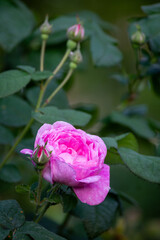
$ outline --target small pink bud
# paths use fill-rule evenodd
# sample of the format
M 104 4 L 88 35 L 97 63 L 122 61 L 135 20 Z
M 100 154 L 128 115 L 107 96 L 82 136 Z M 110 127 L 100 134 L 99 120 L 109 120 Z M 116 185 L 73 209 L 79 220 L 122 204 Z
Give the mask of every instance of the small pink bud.
M 78 42 L 82 40 L 83 40 L 85 33 L 85 31 L 82 25 L 81 24 L 77 24 L 72 26 L 67 30 L 67 34 L 68 38 L 74 41 Z
M 39 165 L 43 165 L 47 163 L 49 160 L 50 159 L 50 155 L 49 151 L 44 147 L 46 146 L 37 146 L 34 150 L 31 158 L 35 163 Z

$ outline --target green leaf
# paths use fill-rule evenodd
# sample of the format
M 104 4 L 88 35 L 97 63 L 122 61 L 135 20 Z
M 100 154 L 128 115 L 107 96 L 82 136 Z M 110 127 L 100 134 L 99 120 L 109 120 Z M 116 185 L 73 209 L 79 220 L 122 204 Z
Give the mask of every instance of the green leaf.
M 132 133 L 126 133 L 124 134 L 123 134 L 119 136 L 115 137 L 116 142 L 117 141 L 119 149 L 121 147 L 129 148 L 135 151 L 138 151 L 138 143 L 135 137 Z
M 16 228 L 19 228 L 25 222 L 25 218 L 23 212 L 21 208 L 16 200 L 2 200 L 4 201 L 0 201 L 0 223 L 1 227 L 8 229 L 13 230 Z
M 66 239 L 53 233 L 47 230 L 43 227 L 38 224 L 34 223 L 35 222 L 30 222 L 26 221 L 23 226 L 20 227 L 16 232 L 14 237 L 16 238 L 14 239 L 22 239 L 19 237 L 23 235 L 21 234 L 28 235 L 35 240 L 64 240 Z
M 11 132 L 6 128 L 0 125 L 0 144 L 8 144 L 12 145 L 12 144 L 14 140 L 14 138 Z
M 152 14 L 160 13 L 160 3 L 157 3 L 155 4 L 144 6 L 141 7 L 144 13 L 145 12 L 147 15 Z
M 9 96 L 9 97 L 2 99 L 0 99 L 0 123 L 4 124 L 4 125 L 17 127 L 26 125 L 30 119 L 31 115 L 31 108 L 26 101 L 25 101 L 19 97 L 15 96 Z
M 45 71 L 41 72 L 42 71 L 38 71 L 31 74 L 31 76 L 32 80 L 37 81 L 43 80 L 48 78 L 53 75 L 53 73 L 49 71 Z
M 63 211 L 65 212 L 69 212 L 76 207 L 77 203 L 77 199 L 70 188 L 68 190 L 68 186 L 66 190 L 65 188 L 64 185 L 63 188 L 62 186 L 60 190 L 59 188 L 59 192 L 62 206 L 63 206 Z
M 20 181 L 21 181 L 21 175 L 18 169 L 15 165 L 11 164 L 8 164 L 4 166 L 0 171 L 0 180 L 2 180 L 6 182 L 12 183 L 16 183 Z
M 19 184 L 21 185 L 17 185 L 15 188 L 16 192 L 19 193 L 28 193 L 30 190 L 30 186 L 25 184 Z
M 160 158 L 158 157 L 150 156 L 146 156 L 138 153 L 130 149 L 126 148 L 120 148 L 119 151 L 120 154 L 123 160 L 123 161 L 126 165 L 133 173 L 142 178 L 151 182 L 158 183 L 160 183 L 160 173 L 159 175 L 160 169 Z
M 42 123 L 48 123 L 52 124 L 57 121 L 65 121 L 71 124 L 78 126 L 84 126 L 88 123 L 90 119 L 90 115 L 86 113 L 74 110 L 66 109 L 63 110 L 58 108 L 49 106 L 50 107 L 41 108 L 40 107 L 39 112 L 33 112 L 33 118 L 39 122 Z
M 0 74 L 0 97 L 2 98 L 17 92 L 28 84 L 31 78 L 30 75 L 25 72 L 17 70 L 11 70 L 1 73 Z
M 31 74 L 35 72 L 35 68 L 30 66 L 22 65 L 18 65 L 17 68 L 21 70 Z
M 69 108 L 68 100 L 65 92 L 62 88 L 55 96 L 48 105 L 53 105 L 59 108 Z M 34 106 L 36 106 L 36 104 L 39 94 L 40 90 L 39 87 L 33 87 L 28 90 L 27 89 L 26 95 L 29 102 Z M 45 101 L 57 87 L 58 85 L 53 81 L 52 81 L 47 88 L 43 98 L 43 101 Z
M 5 229 L 0 226 L 0 238 L 1 240 L 5 240 L 8 235 L 9 235 L 10 231 L 9 229 Z
M 10 51 L 20 42 L 28 36 L 31 32 L 34 26 L 34 18 L 32 14 L 26 6 L 21 2 L 17 0 L 9 1 L 5 0 L 1 0 L 3 1 L 0 1 L 0 30 L 1 28 L 0 35 L 0 44 L 4 50 L 9 51 Z
M 112 38 L 101 30 L 98 25 L 96 27 L 95 25 L 94 31 L 91 36 L 91 50 L 93 61 L 96 66 L 112 66 L 119 63 L 122 59 L 122 55 L 118 48 L 115 45 L 116 40 Z
M 116 211 L 117 213 L 118 207 L 119 205 L 117 200 L 113 197 L 110 195 L 108 195 L 104 201 L 99 205 L 95 206 L 89 206 L 85 204 L 79 203 L 74 212 L 75 215 L 83 220 L 84 225 L 88 236 L 91 240 L 92 239 L 98 236 L 102 233 L 108 230 L 112 225 L 112 223 L 115 217 Z
M 140 117 L 134 117 L 126 116 L 121 113 L 117 112 L 113 112 L 110 116 L 111 121 L 115 123 L 119 124 L 126 127 L 130 129 L 136 134 L 141 137 L 148 139 L 155 137 L 155 134 L 151 129 L 149 125 L 145 119 Z
M 102 138 L 105 143 L 107 147 L 107 154 L 105 162 L 108 164 L 123 164 L 122 158 L 121 157 L 119 153 L 119 149 L 120 147 L 124 147 L 132 149 L 136 151 L 138 151 L 138 145 L 137 141 L 135 137 L 132 133 L 126 133 L 124 134 L 123 134 L 113 138 L 109 137 L 106 137 Z
M 112 147 L 117 149 L 118 147 L 118 145 L 115 139 L 111 137 L 104 137 L 102 138 L 105 143 L 107 147 L 107 151 L 108 150 Z

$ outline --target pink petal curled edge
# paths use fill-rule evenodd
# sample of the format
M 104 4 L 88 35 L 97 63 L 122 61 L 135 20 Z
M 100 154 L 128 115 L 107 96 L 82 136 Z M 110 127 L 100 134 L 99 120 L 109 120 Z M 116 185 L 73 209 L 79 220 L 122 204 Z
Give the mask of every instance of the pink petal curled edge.
M 110 189 L 110 167 L 107 165 L 105 163 L 100 173 L 99 174 L 101 178 L 100 177 L 99 181 L 93 183 L 85 184 L 81 187 L 73 187 L 73 189 L 78 198 L 84 203 L 86 203 L 89 205 L 97 205 L 104 201 L 104 200 L 108 193 Z
M 22 149 L 20 152 L 20 153 L 30 155 L 32 155 L 33 151 L 34 150 L 28 149 Z

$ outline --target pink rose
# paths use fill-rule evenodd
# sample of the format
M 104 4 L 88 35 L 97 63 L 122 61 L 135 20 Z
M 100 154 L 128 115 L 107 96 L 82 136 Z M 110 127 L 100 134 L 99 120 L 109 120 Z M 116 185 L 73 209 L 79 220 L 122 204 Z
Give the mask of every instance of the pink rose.
M 44 124 L 38 131 L 35 141 L 34 147 L 41 146 L 46 146 L 47 151 L 51 152 L 51 156 L 49 161 L 46 165 L 43 171 L 43 177 L 51 183 L 58 182 L 70 186 L 81 201 L 90 205 L 96 205 L 101 203 L 105 198 L 109 191 L 110 187 L 110 169 L 108 165 L 104 164 L 104 160 L 106 156 L 107 150 L 106 146 L 101 138 L 97 136 L 88 134 L 80 129 L 76 129 L 70 124 L 62 121 L 58 121 L 53 124 Z M 33 151 L 29 149 L 23 149 L 21 153 L 32 155 Z

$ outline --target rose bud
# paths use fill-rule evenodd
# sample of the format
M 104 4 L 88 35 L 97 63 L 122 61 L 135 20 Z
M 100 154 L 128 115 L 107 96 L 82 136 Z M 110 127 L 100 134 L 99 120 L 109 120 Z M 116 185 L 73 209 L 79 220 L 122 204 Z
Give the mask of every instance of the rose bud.
M 49 38 L 47 37 L 51 34 L 52 30 L 52 26 L 53 25 L 49 24 L 48 20 L 48 16 L 46 16 L 44 23 L 41 25 L 40 30 L 42 39 L 45 40 Z
M 52 152 L 50 156 L 49 161 L 45 166 L 42 173 L 44 179 L 45 179 L 52 184 L 56 182 L 67 185 L 73 189 L 79 200 L 90 205 L 97 205 L 101 203 L 106 197 L 110 189 L 110 167 L 106 164 L 104 164 L 104 160 L 106 156 L 107 152 L 106 146 L 101 138 L 97 136 L 89 134 L 79 129 L 75 129 L 72 125 L 66 122 L 60 121 L 56 121 L 53 125 L 49 124 L 45 124 L 38 130 L 34 144 L 35 148 L 40 145 L 43 145 L 48 152 Z M 32 152 L 32 150 L 23 150 L 20 152 L 27 154 Z
M 30 159 L 32 160 L 34 165 L 37 164 L 35 165 L 43 166 L 49 161 L 51 153 L 46 149 L 46 144 L 43 146 L 41 146 L 37 145 L 37 146 L 33 151 L 29 149 L 24 149 L 20 151 L 21 153 L 25 154 L 30 155 Z
M 145 43 L 146 39 L 145 35 L 141 30 L 140 26 L 137 26 L 137 30 L 131 37 L 132 44 L 133 43 L 139 45 L 141 45 Z
M 67 30 L 67 35 L 69 39 L 74 41 L 79 42 L 82 40 L 83 40 L 85 32 L 83 26 L 81 24 L 77 24 L 72 26 Z

